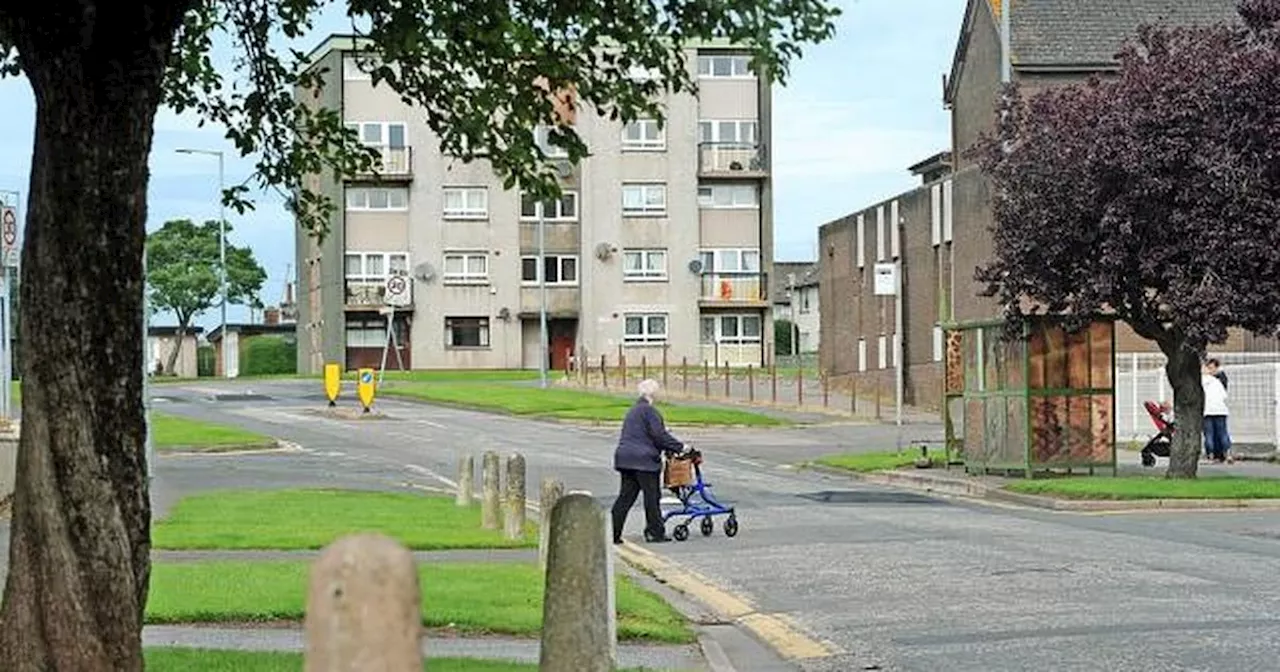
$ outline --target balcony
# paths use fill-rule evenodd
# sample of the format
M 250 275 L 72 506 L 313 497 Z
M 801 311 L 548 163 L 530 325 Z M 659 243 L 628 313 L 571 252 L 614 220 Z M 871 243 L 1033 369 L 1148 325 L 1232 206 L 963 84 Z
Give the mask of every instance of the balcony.
M 734 273 L 711 273 L 702 275 L 701 291 L 699 300 L 701 305 L 766 305 L 768 300 L 767 291 L 767 274 L 755 272 L 736 272 Z
M 360 310 L 381 309 L 389 306 L 387 299 L 387 285 L 385 281 L 346 281 L 345 286 L 345 296 L 344 303 L 347 310 Z M 413 284 L 406 276 L 404 288 L 406 300 L 401 302 L 407 304 L 397 306 L 397 310 L 412 310 L 412 292 Z
M 364 180 L 380 180 L 386 182 L 407 182 L 413 180 L 412 147 L 406 147 L 372 146 L 380 153 L 381 161 L 374 160 L 373 172 L 360 172 L 355 175 L 353 179 Z
M 704 177 L 757 178 L 766 176 L 768 169 L 767 157 L 764 146 L 753 143 L 727 142 L 707 142 L 699 144 L 699 176 Z

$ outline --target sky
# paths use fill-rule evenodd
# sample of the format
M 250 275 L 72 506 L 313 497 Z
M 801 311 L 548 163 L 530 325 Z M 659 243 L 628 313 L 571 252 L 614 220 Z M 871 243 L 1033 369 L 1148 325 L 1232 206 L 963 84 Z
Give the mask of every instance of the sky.
M 778 261 L 815 260 L 818 226 L 913 187 L 918 180 L 906 167 L 949 147 L 949 121 L 941 102 L 942 74 L 949 70 L 965 4 L 964 0 L 838 0 L 843 11 L 833 40 L 806 48 L 804 56 L 793 64 L 786 87 L 775 87 L 772 149 L 775 197 L 775 256 Z M 252 158 L 240 158 L 219 127 L 198 127 L 198 118 L 163 110 L 157 115 L 150 165 L 148 231 L 173 218 L 218 219 L 218 163 L 214 156 L 178 154 L 175 150 L 185 148 L 225 151 L 227 185 L 241 183 L 252 173 Z M 269 276 L 261 297 L 269 305 L 280 302 L 294 261 L 294 225 L 276 192 L 254 193 L 256 209 L 243 215 L 228 211 L 231 244 L 250 246 Z M 20 192 L 20 217 L 25 214 L 36 104 L 25 78 L 0 79 L 0 191 Z M 350 32 L 349 22 L 336 2 L 318 18 L 313 33 L 290 45 L 307 51 L 332 32 Z M 224 40 L 212 59 L 220 67 L 230 68 L 230 52 Z M 229 307 L 228 321 L 248 321 L 247 308 Z M 217 324 L 217 311 L 209 311 L 196 321 L 208 328 Z M 171 316 L 157 315 L 153 324 L 172 323 Z

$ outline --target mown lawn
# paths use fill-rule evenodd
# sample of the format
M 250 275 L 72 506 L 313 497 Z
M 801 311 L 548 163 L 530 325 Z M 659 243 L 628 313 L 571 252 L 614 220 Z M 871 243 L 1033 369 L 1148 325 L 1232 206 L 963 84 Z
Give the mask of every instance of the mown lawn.
M 215 491 L 189 496 L 179 501 L 166 518 L 154 525 L 152 536 L 155 549 L 217 549 L 236 550 L 259 549 L 297 550 L 322 548 L 343 535 L 359 532 L 378 532 L 391 536 L 413 550 L 536 547 L 536 525 L 528 523 L 524 539 L 507 540 L 501 530 L 482 530 L 479 506 L 457 507 L 453 498 L 406 492 L 301 489 L 297 490 L 241 490 Z
M 150 415 L 150 423 L 154 445 L 159 450 L 194 450 L 211 452 L 270 447 L 275 445 L 275 441 L 270 437 L 232 426 L 171 415 L 153 410 Z
M 1005 486 L 1007 490 L 1027 494 L 1052 496 L 1073 499 L 1116 500 L 1167 499 L 1280 499 L 1280 479 L 1251 478 L 1226 476 L 1204 477 L 1193 480 L 1138 476 L 1124 477 L 1083 477 L 1041 479 L 1015 482 Z
M 824 466 L 862 473 L 891 470 L 912 466 L 920 455 L 918 451 L 882 451 L 843 453 L 828 455 L 817 458 L 814 462 Z M 935 467 L 946 466 L 946 456 L 939 452 L 930 451 L 930 460 Z

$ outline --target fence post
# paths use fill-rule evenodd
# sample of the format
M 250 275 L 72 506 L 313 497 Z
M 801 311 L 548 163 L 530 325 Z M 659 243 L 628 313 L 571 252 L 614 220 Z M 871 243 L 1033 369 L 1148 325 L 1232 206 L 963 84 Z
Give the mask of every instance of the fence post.
M 704 392 L 704 398 L 709 398 L 709 364 L 704 360 L 703 372 Z
M 748 394 L 748 399 L 749 403 L 754 403 L 754 384 L 753 367 L 751 363 L 748 363 L 747 368 Z
M 417 672 L 422 670 L 421 633 L 421 594 L 416 566 L 411 553 L 396 541 L 383 535 L 367 533 L 343 537 L 329 545 L 311 567 L 304 623 L 306 672 L 336 672 L 340 670 L 375 669 L 390 672 Z
M 642 354 L 641 359 L 641 379 L 644 380 L 648 378 L 647 361 L 647 356 Z
M 470 506 L 474 487 L 473 483 L 474 475 L 474 458 L 470 453 L 459 457 L 458 464 L 456 502 L 457 506 L 462 507 Z
M 821 383 L 822 397 L 822 403 L 825 410 L 829 405 L 829 373 L 820 369 L 819 374 Z
M 609 548 L 610 523 L 606 521 L 606 514 L 589 494 L 571 493 L 560 499 L 550 512 L 551 524 L 543 608 L 539 670 L 571 670 L 575 672 L 613 672 L 616 664 L 616 619 L 612 554 Z
M 797 406 L 803 406 L 804 400 L 803 377 L 803 367 L 797 367 Z
M 1130 384 L 1132 391 L 1132 402 L 1131 406 L 1132 418 L 1131 433 L 1136 437 L 1140 419 L 1139 409 L 1141 405 L 1138 388 L 1138 353 L 1131 353 L 1130 358 Z
M 1275 408 L 1273 421 L 1274 423 L 1274 430 L 1273 435 L 1275 444 L 1276 452 L 1280 454 L 1280 364 L 1273 364 L 1274 373 L 1273 394 Z
M 600 364 L 602 379 L 602 384 L 603 388 L 608 389 L 607 363 L 606 359 L 606 355 L 602 354 L 600 357 Z
M 620 375 L 620 387 L 625 390 L 627 386 L 627 366 L 625 353 L 619 357 Z
M 544 477 L 542 481 L 539 512 L 540 533 L 539 538 L 539 568 L 545 572 L 547 562 L 551 524 L 551 514 L 555 505 L 564 495 L 564 484 L 552 477 Z
M 850 409 L 851 415 L 857 416 L 857 373 L 852 371 L 849 375 L 850 395 Z M 945 399 L 943 401 L 945 404 Z
M 731 397 L 731 374 L 728 361 L 726 359 L 723 371 L 724 373 L 724 397 L 727 399 Z
M 487 529 L 499 529 L 499 470 L 500 466 L 498 453 L 492 451 L 486 451 L 483 456 L 482 475 L 482 528 Z
M 771 403 L 775 405 L 777 404 L 777 370 L 776 357 L 771 363 L 770 367 L 771 383 Z
M 681 371 L 680 375 L 682 383 L 682 393 L 687 394 L 688 381 L 687 364 L 687 356 L 683 356 L 681 362 Z
M 518 453 L 514 453 L 507 458 L 507 478 L 506 509 L 504 518 L 506 538 L 514 540 L 523 538 L 526 516 L 526 465 L 524 457 Z
M 669 344 L 664 344 L 662 352 L 662 379 L 661 383 L 664 390 L 669 389 L 668 382 L 668 354 Z

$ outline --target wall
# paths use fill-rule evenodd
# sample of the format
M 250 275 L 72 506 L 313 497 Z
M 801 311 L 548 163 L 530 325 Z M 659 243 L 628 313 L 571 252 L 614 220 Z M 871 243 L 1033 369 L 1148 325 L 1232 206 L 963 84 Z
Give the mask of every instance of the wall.
M 952 157 L 954 169 L 957 173 L 972 163 L 964 157 L 964 151 L 971 147 L 981 133 L 991 127 L 997 98 L 1001 86 L 1000 75 L 1001 52 L 999 33 L 988 2 L 981 1 L 970 3 L 971 16 L 967 17 L 966 25 L 970 28 L 965 52 L 961 56 L 963 63 L 953 86 L 955 91 L 952 103 Z
M 181 377 L 196 377 L 198 373 L 196 352 L 198 345 L 197 338 L 193 335 L 188 335 L 184 339 L 172 372 L 166 370 L 166 374 L 171 374 Z M 173 350 L 177 342 L 176 336 L 170 335 L 148 336 L 150 354 L 148 364 L 152 367 L 157 359 L 166 367 Z

